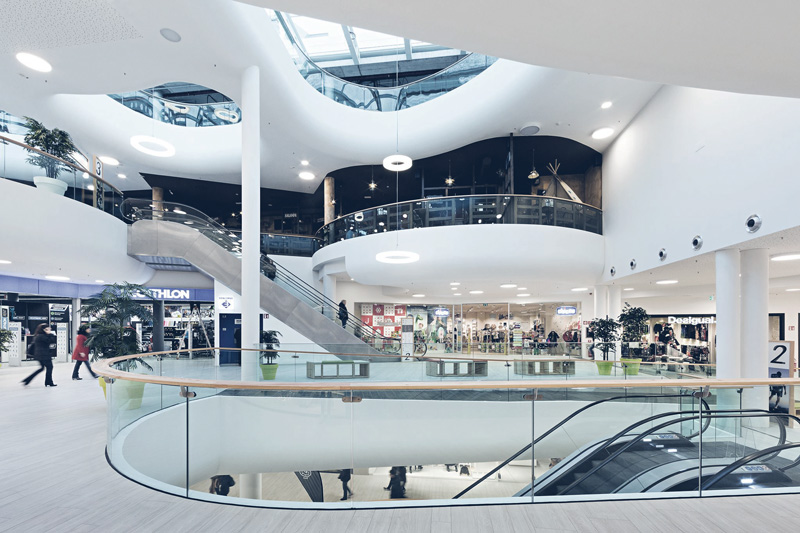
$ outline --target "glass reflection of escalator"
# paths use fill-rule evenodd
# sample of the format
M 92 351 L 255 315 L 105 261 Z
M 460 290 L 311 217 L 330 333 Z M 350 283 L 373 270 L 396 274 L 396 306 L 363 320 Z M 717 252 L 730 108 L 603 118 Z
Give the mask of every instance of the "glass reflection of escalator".
M 373 329 L 363 324 L 360 319 L 348 312 L 343 324 L 339 314 L 339 305 L 266 255 L 261 253 L 260 270 L 263 275 L 329 320 L 378 352 L 400 356 L 400 339 L 384 337 Z M 216 244 L 237 257 L 241 257 L 241 236 L 231 232 L 203 213 L 189 206 L 168 202 L 157 202 L 139 199 L 126 199 L 122 205 L 122 212 L 127 219 L 135 222 L 141 220 L 155 220 L 188 225 L 205 236 Z M 335 347 L 335 351 L 347 353 L 346 345 Z

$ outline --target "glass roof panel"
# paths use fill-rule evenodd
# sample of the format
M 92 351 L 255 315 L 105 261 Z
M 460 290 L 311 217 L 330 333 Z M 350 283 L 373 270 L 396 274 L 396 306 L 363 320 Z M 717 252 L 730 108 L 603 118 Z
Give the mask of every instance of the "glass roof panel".
M 345 54 L 349 54 L 349 49 L 341 25 L 334 23 L 297 15 L 287 14 L 296 32 L 296 38 L 301 42 L 310 58 L 331 56 Z

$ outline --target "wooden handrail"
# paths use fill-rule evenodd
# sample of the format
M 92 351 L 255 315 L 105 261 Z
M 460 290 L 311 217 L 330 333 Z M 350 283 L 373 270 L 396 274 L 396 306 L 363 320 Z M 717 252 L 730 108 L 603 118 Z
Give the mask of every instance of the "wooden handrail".
M 171 355 L 179 351 L 165 351 L 143 354 L 137 354 L 99 360 L 95 365 L 95 371 L 103 377 L 162 385 L 204 388 L 254 390 L 329 391 L 345 392 L 350 391 L 387 390 L 421 390 L 540 389 L 589 388 L 643 388 L 664 387 L 701 388 L 707 386 L 715 388 L 746 388 L 775 385 L 800 386 L 800 378 L 785 379 L 692 379 L 689 386 L 686 379 L 674 379 L 654 380 L 650 379 L 632 380 L 583 379 L 565 380 L 473 381 L 389 382 L 345 382 L 337 384 L 308 382 L 259 382 L 178 378 L 136 374 L 111 368 L 113 364 L 132 359 L 160 355 Z M 215 350 L 273 352 L 280 350 L 265 350 L 215 347 L 191 350 L 202 351 Z M 296 353 L 310 353 L 330 356 L 330 353 L 292 351 Z M 376 357 L 362 354 L 334 354 L 362 357 Z M 281 350 L 288 353 L 293 350 Z
M 0 140 L 6 141 L 23 148 L 23 149 L 31 151 L 58 161 L 64 165 L 72 168 L 82 173 L 85 172 L 91 177 L 103 183 L 122 196 L 123 193 L 117 187 L 100 177 L 86 169 L 80 166 L 33 147 L 0 134 Z

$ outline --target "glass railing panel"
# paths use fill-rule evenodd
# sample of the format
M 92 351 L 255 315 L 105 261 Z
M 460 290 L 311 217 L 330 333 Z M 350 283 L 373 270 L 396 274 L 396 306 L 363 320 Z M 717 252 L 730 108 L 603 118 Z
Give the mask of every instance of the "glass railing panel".
M 531 402 L 524 397 L 531 392 L 527 389 L 479 390 L 461 389 L 455 384 L 451 390 L 432 390 L 407 388 L 378 391 L 353 391 L 352 415 L 353 427 L 354 500 L 361 502 L 375 502 L 381 505 L 417 505 L 434 500 L 445 503 L 486 474 L 531 439 Z M 530 455 L 528 455 L 492 474 L 471 493 L 471 497 L 484 499 L 511 498 L 531 481 Z
M 185 127 L 196 127 L 219 126 L 241 123 L 241 109 L 233 102 L 211 102 L 203 104 L 190 104 L 177 102 L 160 98 L 153 95 L 147 91 L 141 90 L 122 93 L 110 94 L 108 96 L 131 110 L 164 123 Z

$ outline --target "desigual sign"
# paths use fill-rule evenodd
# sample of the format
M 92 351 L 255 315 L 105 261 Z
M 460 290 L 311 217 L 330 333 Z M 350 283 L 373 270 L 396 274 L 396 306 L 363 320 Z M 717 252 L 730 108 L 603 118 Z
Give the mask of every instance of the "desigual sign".
M 694 325 L 703 324 L 716 324 L 716 317 L 681 317 L 669 316 L 667 322 L 671 324 L 690 324 Z

